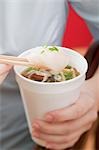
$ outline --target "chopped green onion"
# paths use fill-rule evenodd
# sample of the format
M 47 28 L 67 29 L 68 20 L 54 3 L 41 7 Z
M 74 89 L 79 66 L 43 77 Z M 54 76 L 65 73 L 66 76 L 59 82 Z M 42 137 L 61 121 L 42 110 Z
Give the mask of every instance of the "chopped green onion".
M 39 71 L 39 68 L 30 67 L 25 70 L 26 72 L 35 71 Z
M 72 79 L 73 77 L 73 72 L 71 71 L 67 71 L 69 72 L 64 72 L 65 79 L 68 80 Z
M 58 53 L 59 49 L 55 46 L 51 47 L 48 49 L 51 51 L 57 51 Z
M 30 67 L 28 68 L 24 71 L 29 72 L 34 69 L 33 68 L 33 67 Z

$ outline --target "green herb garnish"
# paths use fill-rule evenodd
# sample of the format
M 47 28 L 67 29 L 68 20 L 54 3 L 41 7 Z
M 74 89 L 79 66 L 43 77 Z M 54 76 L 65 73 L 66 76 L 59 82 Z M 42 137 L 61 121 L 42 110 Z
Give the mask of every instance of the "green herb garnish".
M 57 51 L 58 53 L 59 49 L 55 46 L 51 47 L 48 49 L 51 51 Z
M 35 68 L 32 67 L 30 67 L 28 68 L 24 71 L 29 72 Z
M 68 66 L 67 64 L 66 69 L 71 69 L 72 68 L 69 64 Z
M 43 48 L 45 49 L 49 46 L 46 45 L 44 45 Z M 44 50 L 42 50 L 41 53 L 42 54 L 46 51 Z
M 49 48 L 47 49 L 53 52 L 54 51 L 58 52 L 60 50 L 55 46 L 53 46 L 48 48 L 48 46 L 46 45 L 42 47 L 45 48 L 43 49 Z M 44 50 L 42 50 L 41 53 L 42 54 L 46 51 Z
M 41 53 L 42 54 L 46 51 L 42 50 Z
M 35 71 L 39 71 L 39 68 L 30 67 L 28 68 L 24 71 L 29 72 L 34 70 Z
M 65 79 L 68 80 L 73 79 L 73 72 L 71 71 L 67 71 L 69 72 L 64 72 Z

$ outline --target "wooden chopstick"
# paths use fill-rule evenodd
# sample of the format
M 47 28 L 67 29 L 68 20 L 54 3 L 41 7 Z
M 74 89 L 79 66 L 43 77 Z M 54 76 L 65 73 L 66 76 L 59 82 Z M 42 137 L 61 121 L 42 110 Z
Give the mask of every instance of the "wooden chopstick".
M 0 62 L 1 64 L 5 64 L 18 65 L 29 66 L 33 66 L 33 64 L 29 62 L 26 58 L 22 57 L 24 58 L 21 57 L 9 56 L 4 55 L 0 55 Z
M 0 59 L 0 63 L 3 64 L 18 65 L 28 66 L 32 66 L 34 65 L 27 62 L 20 61 L 16 61 L 10 60 Z
M 28 62 L 28 60 L 24 57 L 20 57 L 10 56 L 4 55 L 0 55 L 0 59 L 12 60 L 17 61 L 23 61 Z

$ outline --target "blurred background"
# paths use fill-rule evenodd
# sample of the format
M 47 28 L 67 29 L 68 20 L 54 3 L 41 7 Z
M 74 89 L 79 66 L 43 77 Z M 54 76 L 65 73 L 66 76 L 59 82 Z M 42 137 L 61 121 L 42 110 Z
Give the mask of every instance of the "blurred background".
M 63 41 L 63 46 L 65 47 L 69 47 L 78 51 L 82 54 L 84 54 L 91 43 L 93 38 L 92 37 L 92 36 L 86 24 L 82 18 L 77 15 L 77 14 L 71 6 L 70 7 L 69 5 L 70 9 L 68 20 L 66 29 L 64 34 Z M 75 23 L 77 24 L 74 24 Z

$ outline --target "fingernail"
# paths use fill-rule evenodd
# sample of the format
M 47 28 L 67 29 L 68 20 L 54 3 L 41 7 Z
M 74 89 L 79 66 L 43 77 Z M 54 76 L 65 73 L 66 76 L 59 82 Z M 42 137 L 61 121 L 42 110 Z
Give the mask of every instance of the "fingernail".
M 45 116 L 45 120 L 51 122 L 52 122 L 54 118 L 53 117 L 53 116 L 48 114 L 48 115 Z
M 36 129 L 40 129 L 40 127 L 38 123 L 34 123 L 32 127 Z

